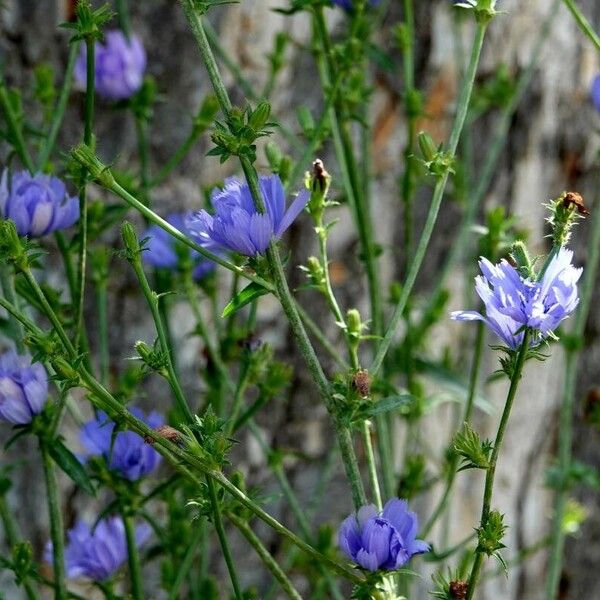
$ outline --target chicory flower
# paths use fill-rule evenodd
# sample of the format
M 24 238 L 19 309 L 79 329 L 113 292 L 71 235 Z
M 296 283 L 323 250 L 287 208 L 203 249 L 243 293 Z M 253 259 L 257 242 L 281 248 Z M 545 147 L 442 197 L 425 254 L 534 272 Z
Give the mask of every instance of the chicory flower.
M 582 273 L 582 268 L 575 268 L 572 264 L 573 252 L 562 247 L 551 260 L 539 281 L 521 275 L 518 270 L 505 260 L 495 265 L 483 257 L 479 263 L 482 275 L 476 277 L 475 288 L 485 307 L 485 315 L 475 311 L 455 311 L 451 313 L 451 319 L 463 321 L 481 320 L 513 350 L 518 349 L 523 339 L 523 327 L 532 328 L 531 347 L 536 346 L 552 334 L 559 324 L 573 312 L 579 303 L 577 283 Z
M 86 577 L 95 581 L 103 581 L 111 577 L 126 561 L 128 556 L 125 529 L 122 519 L 116 516 L 105 518 L 99 522 L 93 530 L 84 521 L 78 521 L 74 527 L 68 531 L 68 543 L 65 549 L 65 566 L 67 577 L 72 578 Z M 135 528 L 135 542 L 139 548 L 150 536 L 152 529 L 145 522 Z M 52 543 L 46 546 L 45 559 L 48 563 L 52 561 Z
M 593 80 L 590 92 L 591 98 L 596 109 L 600 114 L 600 73 Z
M 271 241 L 279 239 L 306 205 L 310 196 L 308 190 L 301 191 L 286 211 L 285 192 L 282 183 L 278 175 L 260 177 L 260 187 L 267 211 L 261 214 L 255 207 L 248 185 L 234 178 L 228 178 L 223 189 L 217 189 L 213 191 L 211 198 L 215 212 L 213 216 L 204 210 L 194 213 L 187 218 L 186 223 L 191 235 L 197 238 L 200 244 L 208 248 L 224 251 L 233 251 L 251 257 L 262 254 L 266 251 Z
M 39 414 L 43 409 L 46 403 L 48 395 L 48 380 L 46 372 L 42 364 L 38 362 L 32 364 L 30 356 L 24 355 L 19 355 L 12 349 L 0 355 L 0 419 L 13 424 L 21 425 L 30 423 L 35 415 Z
M 97 417 L 84 424 L 80 431 L 80 440 L 86 451 L 85 456 L 101 456 L 106 460 L 108 467 L 130 481 L 135 481 L 155 470 L 158 466 L 162 457 L 153 447 L 145 442 L 143 437 L 132 431 L 118 431 L 113 439 L 114 424 L 103 411 L 99 411 Z M 151 428 L 156 428 L 164 423 L 163 416 L 156 412 L 152 412 L 147 416 L 138 408 L 134 407 L 129 410 L 133 415 L 147 424 Z
M 177 245 L 181 243 L 158 225 L 150 225 L 143 235 L 147 240 L 142 257 L 145 263 L 156 268 L 177 269 L 179 262 L 179 257 Z M 195 280 L 200 280 L 215 269 L 216 265 L 213 261 L 207 259 L 195 251 L 190 249 L 189 254 L 193 264 L 193 276 Z M 190 235 L 185 223 L 186 214 L 172 214 L 166 217 L 166 221 L 183 233 Z
M 104 42 L 95 42 L 95 90 L 102 97 L 110 101 L 124 100 L 135 94 L 141 87 L 146 66 L 146 53 L 140 38 L 135 35 L 131 35 L 129 41 L 121 30 L 112 30 L 104 33 Z M 87 51 L 84 43 L 75 66 L 75 79 L 80 88 L 85 89 L 87 78 L 86 69 Z
M 70 227 L 79 219 L 79 201 L 77 197 L 72 197 L 68 195 L 65 184 L 58 178 L 40 173 L 32 175 L 27 171 L 21 171 L 11 174 L 5 169 L 0 180 L 0 214 L 2 218 L 12 220 L 15 224 L 18 233 L 23 236 L 40 237 L 52 232 Z
M 394 498 L 388 501 L 380 513 L 374 505 L 364 506 L 343 521 L 338 532 L 338 544 L 342 552 L 350 559 L 361 567 L 369 571 L 385 570 L 390 571 L 398 569 L 407 563 L 414 555 L 428 552 L 430 548 L 427 543 L 416 538 L 418 529 L 418 518 L 414 512 L 410 512 L 406 501 Z

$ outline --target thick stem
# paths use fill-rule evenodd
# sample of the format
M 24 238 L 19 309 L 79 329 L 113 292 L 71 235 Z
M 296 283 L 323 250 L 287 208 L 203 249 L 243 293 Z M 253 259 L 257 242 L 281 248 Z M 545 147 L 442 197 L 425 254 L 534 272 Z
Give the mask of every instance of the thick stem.
M 45 441 L 40 439 L 39 445 L 41 453 L 46 487 L 52 545 L 53 565 L 54 572 L 53 577 L 54 594 L 55 600 L 66 600 L 67 596 L 64 551 L 64 532 L 62 515 L 60 507 L 58 484 L 54 465 Z
M 438 180 L 435 187 L 431 204 L 424 228 L 399 299 L 384 338 L 379 345 L 375 358 L 369 370 L 372 375 L 376 374 L 382 365 L 402 317 L 426 253 L 437 218 L 449 175 L 447 171 Z M 479 23 L 477 29 L 471 52 L 471 56 L 457 105 L 457 111 L 447 148 L 448 155 L 454 157 L 466 118 L 480 56 L 487 27 L 487 23 Z
M 497 462 L 515 397 L 521 378 L 526 357 L 529 349 L 530 333 L 528 329 L 524 334 L 523 340 L 518 353 L 507 397 L 496 436 L 486 475 L 480 526 L 485 527 L 490 513 Z M 468 582 L 467 600 L 473 600 L 485 554 L 478 548 Z
M 230 551 L 222 521 L 219 502 L 216 492 L 215 484 L 212 478 L 207 475 L 206 480 L 208 487 L 213 513 L 213 521 L 221 546 L 222 551 L 226 562 L 234 592 L 235 596 L 237 600 L 243 600 L 243 595 L 238 580 L 234 562 Z

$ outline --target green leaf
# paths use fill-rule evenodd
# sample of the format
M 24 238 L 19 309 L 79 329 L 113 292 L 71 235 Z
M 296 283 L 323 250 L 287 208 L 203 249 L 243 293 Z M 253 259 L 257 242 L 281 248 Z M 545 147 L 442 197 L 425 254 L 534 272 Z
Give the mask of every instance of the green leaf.
M 80 462 L 68 448 L 59 440 L 54 440 L 48 448 L 49 453 L 59 467 L 80 487 L 93 496 L 95 491 L 91 481 L 86 471 Z
M 249 303 L 263 295 L 267 294 L 270 291 L 258 283 L 252 282 L 238 293 L 225 307 L 222 314 L 223 319 L 230 316 Z
M 367 415 L 373 416 L 400 409 L 411 405 L 415 398 L 410 394 L 401 394 L 384 398 L 367 409 Z

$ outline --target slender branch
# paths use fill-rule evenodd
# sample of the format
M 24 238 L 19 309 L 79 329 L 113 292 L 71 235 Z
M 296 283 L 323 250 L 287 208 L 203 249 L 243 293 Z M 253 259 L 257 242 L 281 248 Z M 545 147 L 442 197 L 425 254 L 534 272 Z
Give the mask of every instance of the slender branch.
M 592 297 L 600 263 L 600 208 L 596 205 L 588 245 L 588 254 L 581 287 L 580 303 L 570 335 L 581 344 L 567 349 L 565 372 L 559 418 L 558 463 L 562 484 L 555 494 L 550 556 L 546 586 L 546 600 L 555 600 L 562 569 L 565 534 L 563 522 L 568 495 L 568 488 L 566 481 L 572 460 L 573 418 L 579 361 L 580 347 L 584 341 L 585 326 L 590 313 Z
M 590 23 L 578 7 L 574 0 L 563 0 L 563 2 L 572 14 L 581 30 L 593 44 L 600 53 L 600 38 Z
M 258 537 L 252 530 L 248 523 L 241 518 L 230 511 L 225 514 L 244 536 L 256 552 L 272 575 L 279 583 L 285 594 L 292 600 L 302 600 L 302 598 L 285 573 Z
M 531 336 L 530 331 L 526 329 L 517 357 L 506 401 L 499 425 L 488 467 L 486 473 L 486 477 L 480 526 L 485 527 L 490 513 L 497 462 L 515 397 L 521 378 L 525 361 L 529 348 Z M 473 600 L 484 558 L 484 552 L 478 548 L 475 553 L 475 557 L 468 583 L 467 600 Z
M 9 98 L 8 92 L 3 79 L 0 74 L 0 106 L 2 107 L 3 115 L 12 138 L 13 146 L 23 165 L 33 174 L 35 171 L 35 166 L 26 146 L 23 136 L 22 130 Z
M 122 517 L 126 535 L 127 553 L 131 584 L 131 592 L 134 600 L 142 600 L 145 598 L 143 590 L 143 582 L 139 553 L 135 537 L 135 528 L 131 514 L 129 512 L 129 508 L 125 507 L 122 511 Z
M 60 507 L 58 484 L 54 464 L 50 456 L 46 441 L 41 439 L 39 443 L 44 473 L 46 487 L 52 545 L 53 565 L 53 578 L 54 594 L 55 600 L 66 600 L 67 596 L 64 549 L 64 532 L 62 515 Z
M 408 301 L 427 250 L 429 243 L 437 218 L 449 175 L 447 171 L 437 181 L 434 191 L 431 205 L 424 228 L 399 299 L 384 338 L 378 346 L 377 353 L 369 370 L 372 375 L 376 374 L 381 367 L 402 318 Z M 487 22 L 478 23 L 475 37 L 472 47 L 470 62 L 465 77 L 458 101 L 456 115 L 447 148 L 449 155 L 454 157 L 466 118 L 480 56 L 487 27 Z
M 219 501 L 216 492 L 215 484 L 212 478 L 207 475 L 206 480 L 207 483 L 213 511 L 213 522 L 218 536 L 229 573 L 235 596 L 237 600 L 243 600 L 243 595 L 238 580 L 234 562 L 230 551 L 221 517 Z

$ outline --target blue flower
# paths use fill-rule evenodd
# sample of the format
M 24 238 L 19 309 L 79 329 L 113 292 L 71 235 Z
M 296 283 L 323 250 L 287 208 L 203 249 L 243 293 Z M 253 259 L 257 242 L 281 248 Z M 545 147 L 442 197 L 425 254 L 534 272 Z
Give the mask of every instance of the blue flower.
M 181 243 L 158 225 L 150 225 L 142 237 L 148 238 L 145 250 L 142 255 L 144 262 L 156 268 L 177 269 L 179 264 L 179 257 L 177 245 Z M 204 257 L 195 251 L 189 249 L 189 254 L 194 264 L 193 273 L 194 280 L 200 280 L 215 269 L 216 263 Z M 186 214 L 171 214 L 165 218 L 171 225 L 186 235 L 190 233 L 185 224 Z
M 113 30 L 105 33 L 103 42 L 95 42 L 95 91 L 104 98 L 111 101 L 123 100 L 129 98 L 141 87 L 146 66 L 146 54 L 140 38 L 135 35 L 131 35 L 129 41 L 121 30 Z M 75 78 L 79 87 L 85 89 L 87 79 L 86 68 L 86 61 L 87 53 L 85 43 L 83 46 L 75 66 Z
M 161 455 L 139 435 L 132 431 L 120 431 L 113 437 L 114 422 L 110 421 L 105 413 L 100 411 L 97 418 L 85 423 L 80 430 L 80 440 L 86 451 L 86 456 L 101 456 L 106 460 L 108 467 L 130 481 L 135 481 L 155 470 L 161 461 Z M 133 415 L 147 424 L 150 428 L 156 428 L 164 423 L 163 417 L 158 412 L 152 412 L 147 416 L 139 409 L 134 407 L 129 410 Z
M 63 182 L 58 178 L 40 173 L 31 176 L 28 171 L 22 171 L 11 174 L 5 169 L 0 180 L 0 214 L 2 218 L 12 220 L 15 224 L 18 234 L 24 236 L 39 237 L 55 231 L 69 227 L 79 219 L 79 201 L 77 197 L 70 197 Z
M 30 356 L 24 355 L 19 355 L 12 349 L 0 355 L 0 419 L 13 424 L 26 424 L 31 422 L 34 416 L 40 413 L 46 403 L 48 395 L 48 381 L 46 372 L 42 364 L 38 362 L 32 364 Z
M 353 7 L 354 0 L 330 0 L 333 4 L 341 7 L 348 11 L 352 11 Z M 369 0 L 368 4 L 371 6 L 376 6 L 380 4 L 381 0 Z
M 600 73 L 593 80 L 590 93 L 592 101 L 597 111 L 600 113 Z
M 385 570 L 389 571 L 399 569 L 415 555 L 427 552 L 431 549 L 428 544 L 416 538 L 418 529 L 418 519 L 416 513 L 408 511 L 407 502 L 393 497 L 386 504 L 380 514 L 374 505 L 363 506 L 356 514 L 351 515 L 342 522 L 338 534 L 338 544 L 342 552 L 350 559 L 361 567 L 369 571 Z
M 265 252 L 272 240 L 278 240 L 306 205 L 310 196 L 307 190 L 301 191 L 286 211 L 285 191 L 278 175 L 260 177 L 260 187 L 266 206 L 266 212 L 262 214 L 255 209 L 248 185 L 234 178 L 228 178 L 223 189 L 214 189 L 211 199 L 216 214 L 212 215 L 202 209 L 187 218 L 186 223 L 191 235 L 197 238 L 201 244 L 211 249 L 232 251 L 252 257 Z
M 559 324 L 575 310 L 579 301 L 577 283 L 582 273 L 582 269 L 573 267 L 572 262 L 573 252 L 562 247 L 551 260 L 540 281 L 522 277 L 516 269 L 504 259 L 496 266 L 483 257 L 479 263 L 482 275 L 476 277 L 476 291 L 485 305 L 485 316 L 475 311 L 456 311 L 450 314 L 452 319 L 464 321 L 482 320 L 513 350 L 519 347 L 523 338 L 523 328 L 527 327 L 533 330 L 531 346 L 536 346 L 552 334 Z
M 122 518 L 114 516 L 102 519 L 92 531 L 84 521 L 78 521 L 76 525 L 68 531 L 68 543 L 65 549 L 65 565 L 67 577 L 72 578 L 86 577 L 96 581 L 102 581 L 111 577 L 126 561 L 128 556 L 125 530 Z M 138 547 L 142 545 L 150 536 L 151 530 L 148 524 L 144 523 L 137 526 L 135 532 L 135 540 Z M 45 558 L 46 562 L 52 562 L 52 544 L 48 542 L 45 552 Z

